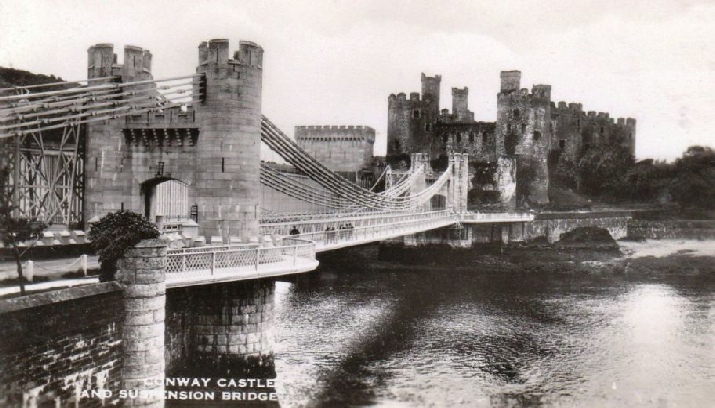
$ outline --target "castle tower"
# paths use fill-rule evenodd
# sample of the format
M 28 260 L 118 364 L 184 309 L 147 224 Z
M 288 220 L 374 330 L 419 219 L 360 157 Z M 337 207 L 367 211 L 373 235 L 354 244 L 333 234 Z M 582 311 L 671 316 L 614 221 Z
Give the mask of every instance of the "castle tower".
M 218 39 L 202 43 L 199 47 L 199 64 L 195 72 L 206 76 L 206 92 L 204 100 L 195 106 L 196 120 L 202 129 L 196 153 L 195 201 L 197 205 L 199 222 L 205 235 L 221 235 L 226 243 L 229 235 L 236 235 L 245 241 L 258 235 L 260 212 L 260 151 L 262 72 L 263 49 L 256 43 L 241 41 L 237 52 L 229 58 L 229 40 Z M 197 83 L 193 93 L 199 94 Z
M 439 107 L 441 75 L 435 75 L 434 77 L 430 77 L 422 73 L 421 76 L 422 92 L 421 92 L 424 109 L 424 116 L 426 120 L 431 123 L 439 117 Z
M 413 114 L 412 103 L 406 99 L 405 93 L 400 93 L 396 95 L 392 93 L 388 98 L 388 123 L 387 146 L 387 156 L 395 156 L 412 151 L 412 130 L 411 122 Z
M 95 220 L 109 212 L 125 208 L 137 211 L 139 198 L 132 195 L 135 180 L 130 171 L 124 171 L 126 147 L 122 132 L 125 122 L 124 117 L 87 123 L 86 149 L 84 170 L 85 174 L 85 194 L 84 219 L 90 221 Z M 124 47 L 124 65 L 118 65 L 112 44 L 98 44 L 88 48 L 88 79 L 106 78 L 92 82 L 91 85 L 119 82 L 124 83 L 152 79 L 151 69 L 151 53 L 139 47 L 128 45 Z M 123 86 L 120 92 L 143 91 L 142 96 L 151 97 L 152 84 Z M 133 97 L 124 95 L 125 100 Z
M 520 87 L 521 73 L 520 71 L 515 70 L 513 71 L 502 71 L 500 75 L 501 77 L 501 93 L 505 94 L 509 94 L 514 92 L 519 91 Z
M 468 110 L 468 87 L 464 87 L 463 89 L 456 88 L 452 88 L 452 114 L 454 118 L 457 122 L 474 122 L 474 113 Z
M 496 156 L 516 157 L 517 166 L 516 179 L 516 199 L 518 203 L 542 205 L 548 203 L 548 155 L 551 145 L 551 85 L 534 85 L 531 92 L 526 89 L 519 89 L 521 76 L 520 71 L 502 71 L 501 76 L 501 90 L 497 97 Z

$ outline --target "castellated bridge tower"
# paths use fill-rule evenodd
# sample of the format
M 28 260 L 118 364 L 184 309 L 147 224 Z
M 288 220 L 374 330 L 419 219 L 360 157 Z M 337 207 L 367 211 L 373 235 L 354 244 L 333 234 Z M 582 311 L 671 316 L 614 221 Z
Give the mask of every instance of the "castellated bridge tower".
M 514 198 L 518 201 L 534 204 L 548 204 L 548 154 L 551 147 L 551 85 L 534 85 L 531 92 L 526 89 L 520 89 L 521 71 L 502 71 L 501 76 L 501 90 L 497 97 L 496 152 L 497 157 L 508 157 L 516 161 L 516 193 Z
M 260 212 L 260 141 L 263 49 L 255 43 L 242 41 L 237 52 L 229 59 L 229 40 L 212 40 L 199 46 L 199 64 L 196 73 L 206 75 L 206 94 L 205 101 L 196 106 L 196 121 L 201 129 L 201 139 L 196 152 L 196 200 L 201 225 L 204 230 L 220 234 L 225 240 L 230 235 L 240 236 L 243 241 L 258 235 Z
M 91 84 L 120 82 L 125 84 L 115 98 L 127 105 L 133 105 L 138 91 L 146 105 L 154 99 L 154 109 L 138 109 L 134 114 L 88 124 L 85 167 L 85 220 L 96 220 L 109 212 L 124 209 L 144 214 L 152 221 L 167 218 L 178 220 L 185 234 L 188 226 L 197 234 L 218 238 L 227 243 L 230 237 L 240 237 L 243 242 L 258 235 L 260 203 L 260 139 L 263 48 L 251 42 L 240 42 L 238 51 L 230 57 L 228 40 L 212 40 L 199 45 L 199 58 L 196 77 L 183 79 L 188 87 L 193 87 L 194 103 L 187 106 L 165 105 L 154 84 L 126 84 L 151 79 L 152 53 L 138 47 L 126 46 L 124 50 L 124 64 L 118 65 L 112 44 L 98 44 L 88 49 L 88 78 L 97 80 Z
M 143 175 L 134 174 L 134 169 L 130 160 L 131 156 L 123 132 L 126 121 L 122 117 L 103 121 L 93 122 L 86 124 L 85 173 L 85 194 L 84 219 L 92 222 L 109 212 L 124 209 L 142 212 L 140 186 L 137 178 Z M 92 45 L 88 50 L 88 79 L 95 79 L 91 85 L 134 82 L 152 79 L 151 69 L 152 55 L 149 51 L 129 44 L 124 49 L 124 64 L 118 64 L 113 44 L 105 44 Z M 126 92 L 127 96 L 116 96 L 121 99 L 130 99 L 129 92 L 141 92 L 145 95 L 152 95 L 154 84 L 144 84 L 124 87 L 116 93 Z M 138 163 L 137 170 L 142 166 Z

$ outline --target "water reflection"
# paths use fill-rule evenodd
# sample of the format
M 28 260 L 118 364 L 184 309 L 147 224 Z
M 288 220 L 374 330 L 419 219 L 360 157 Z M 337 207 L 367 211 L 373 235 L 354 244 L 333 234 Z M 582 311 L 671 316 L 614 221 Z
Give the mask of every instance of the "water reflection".
M 715 300 L 714 282 L 669 277 L 665 283 L 617 276 L 582 276 L 566 273 L 491 270 L 477 265 L 471 270 L 390 270 L 350 269 L 343 266 L 308 275 L 292 283 L 277 283 L 276 365 L 281 406 L 343 406 L 347 405 L 428 406 L 708 406 L 715 377 L 713 338 L 715 322 L 712 306 Z

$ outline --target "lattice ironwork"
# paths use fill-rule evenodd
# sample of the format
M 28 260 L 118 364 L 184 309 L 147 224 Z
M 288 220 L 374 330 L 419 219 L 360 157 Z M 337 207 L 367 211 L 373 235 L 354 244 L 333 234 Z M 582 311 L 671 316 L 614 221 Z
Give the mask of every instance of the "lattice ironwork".
M 3 140 L 3 153 L 6 157 L 2 164 L 10 170 L 8 190 L 12 201 L 17 207 L 18 216 L 33 218 L 49 223 L 71 225 L 79 227 L 83 224 L 85 150 L 85 130 L 83 125 L 70 124 L 62 128 L 46 130 L 27 130 L 20 135 Z

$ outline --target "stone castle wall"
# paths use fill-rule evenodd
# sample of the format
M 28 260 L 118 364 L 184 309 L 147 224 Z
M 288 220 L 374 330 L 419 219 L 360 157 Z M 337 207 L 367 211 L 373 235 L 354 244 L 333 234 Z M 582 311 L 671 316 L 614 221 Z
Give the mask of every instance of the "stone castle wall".
M 627 149 L 631 155 L 635 157 L 636 131 L 636 120 L 632 118 L 611 118 L 608 112 L 584 112 L 581 103 L 551 102 L 552 150 L 557 150 L 566 155 L 571 161 L 576 162 L 588 148 L 604 144 L 615 143 Z
M 368 126 L 295 126 L 295 139 L 299 146 L 311 156 L 335 172 L 357 172 L 371 167 L 375 137 L 375 130 Z
M 120 287 L 112 282 L 94 285 L 72 288 L 18 298 L 0 301 L 0 398 L 0 406 L 63 406 L 97 407 L 116 403 L 117 399 L 81 398 L 79 392 L 87 390 L 108 389 L 116 392 L 120 387 L 122 367 L 123 302 Z

